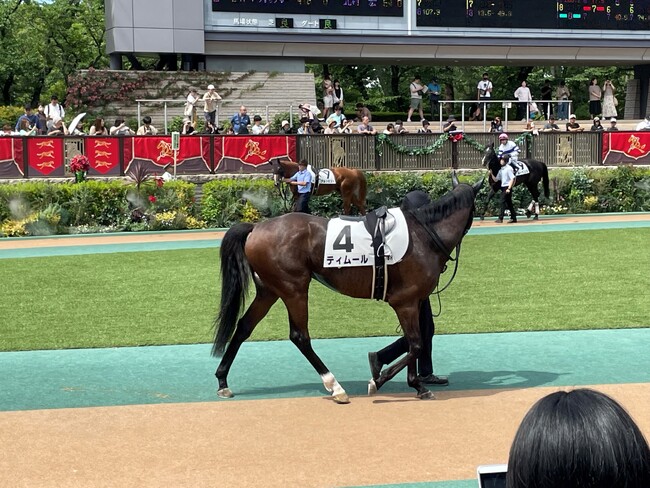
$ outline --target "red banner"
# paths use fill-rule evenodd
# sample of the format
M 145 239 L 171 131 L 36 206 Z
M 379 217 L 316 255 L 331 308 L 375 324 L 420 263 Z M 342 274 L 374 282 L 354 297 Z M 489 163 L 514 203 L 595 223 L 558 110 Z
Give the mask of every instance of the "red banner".
M 215 157 L 215 165 L 218 169 L 224 159 L 229 160 L 238 160 L 241 164 L 256 167 L 269 162 L 271 159 L 282 158 L 288 158 L 295 160 L 296 153 L 295 144 L 295 137 L 287 136 L 258 136 L 240 135 L 222 138 L 223 143 L 220 160 Z M 215 147 L 215 153 L 219 152 Z M 219 140 L 215 140 L 216 145 Z
M 617 132 L 603 132 L 603 142 L 602 153 L 604 165 L 626 163 L 631 163 L 641 165 L 646 165 L 650 164 L 650 131 L 646 132 Z
M 119 139 L 114 137 L 113 138 L 103 137 L 85 137 L 85 153 L 90 162 L 90 174 L 100 174 L 104 175 L 109 174 L 119 174 L 120 170 L 119 163 L 120 159 L 119 148 Z
M 130 151 L 125 147 L 125 155 L 130 152 L 131 160 L 125 160 L 127 168 L 133 161 L 138 160 L 153 163 L 161 173 L 163 168 L 168 164 L 174 164 L 174 153 L 171 146 L 171 136 L 165 136 L 161 137 L 153 136 L 147 136 L 145 137 L 135 137 L 131 139 L 125 139 L 125 146 L 131 142 L 134 145 Z M 176 162 L 177 166 L 181 166 L 185 163 L 193 163 L 194 167 L 198 161 L 203 169 L 209 171 L 209 155 L 204 153 L 204 146 L 202 142 L 203 137 L 182 136 Z
M 24 168 L 22 138 L 3 136 L 0 139 L 0 178 L 19 178 L 24 176 Z
M 63 138 L 58 138 L 27 137 L 28 162 L 30 170 L 30 176 L 64 176 L 64 165 Z

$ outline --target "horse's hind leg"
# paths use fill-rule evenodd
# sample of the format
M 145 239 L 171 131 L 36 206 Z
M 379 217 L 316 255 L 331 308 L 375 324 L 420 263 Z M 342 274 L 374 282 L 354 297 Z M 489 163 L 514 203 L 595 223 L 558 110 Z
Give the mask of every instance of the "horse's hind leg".
M 290 330 L 290 339 L 296 346 L 314 368 L 320 376 L 326 390 L 331 393 L 333 399 L 336 403 L 345 404 L 350 403 L 349 397 L 333 375 L 312 348 L 310 336 L 308 330 L 308 302 L 306 294 L 293 298 L 283 299 L 289 314 Z
M 263 286 L 256 283 L 257 289 L 255 298 L 242 318 L 238 321 L 237 326 L 220 363 L 215 374 L 219 382 L 218 396 L 224 398 L 230 398 L 234 396 L 227 383 L 227 376 L 237 353 L 242 344 L 251 334 L 257 325 L 266 315 L 272 306 L 277 301 L 278 296 Z
M 533 220 L 539 220 L 539 199 L 540 193 L 538 188 L 538 184 L 532 184 L 532 182 L 527 182 L 526 186 L 531 194 L 532 200 L 526 211 L 527 218 L 530 218 L 533 214 Z

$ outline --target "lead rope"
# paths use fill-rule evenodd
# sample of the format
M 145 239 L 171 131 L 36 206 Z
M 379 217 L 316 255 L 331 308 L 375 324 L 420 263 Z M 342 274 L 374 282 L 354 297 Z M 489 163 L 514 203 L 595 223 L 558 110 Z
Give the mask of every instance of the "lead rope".
M 443 291 L 447 289 L 455 278 L 459 263 L 460 243 L 456 246 L 456 253 L 454 270 L 452 275 L 450 279 L 446 285 L 441 289 L 437 286 L 435 291 L 431 295 L 436 295 L 438 302 L 438 313 L 432 313 L 433 317 L 436 318 L 440 316 L 442 312 L 442 307 L 440 295 Z M 443 272 L 446 271 L 446 264 Z

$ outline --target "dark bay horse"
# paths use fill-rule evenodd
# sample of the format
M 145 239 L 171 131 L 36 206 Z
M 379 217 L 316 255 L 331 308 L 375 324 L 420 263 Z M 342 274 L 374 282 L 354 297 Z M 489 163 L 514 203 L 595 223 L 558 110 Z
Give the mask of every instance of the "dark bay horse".
M 343 200 L 344 209 L 342 213 L 346 215 L 350 214 L 351 205 L 355 205 L 358 209 L 361 215 L 365 215 L 367 185 L 365 174 L 360 170 L 343 167 L 326 168 L 333 173 L 336 183 L 330 184 L 319 183 L 317 187 L 312 195 L 317 196 L 325 195 L 337 191 L 340 193 Z M 271 164 L 273 168 L 274 178 L 276 185 L 281 185 L 281 178 L 291 178 L 298 170 L 298 163 L 284 159 L 279 160 L 272 160 Z M 297 186 L 291 186 L 294 204 L 297 198 Z
M 228 230 L 223 239 L 220 250 L 222 287 L 220 310 L 215 322 L 216 329 L 213 350 L 214 356 L 223 356 L 216 372 L 219 385 L 218 396 L 228 398 L 234 396 L 227 383 L 228 372 L 240 347 L 278 299 L 282 300 L 289 314 L 289 337 L 319 374 L 326 389 L 337 403 L 349 403 L 348 395 L 312 348 L 308 327 L 308 290 L 312 278 L 345 295 L 357 298 L 369 298 L 373 266 L 332 268 L 323 266 L 328 219 L 300 213 L 291 213 L 256 224 L 240 223 Z M 385 299 L 394 310 L 411 349 L 406 355 L 384 370 L 379 378 L 369 382 L 369 393 L 373 393 L 408 365 L 408 385 L 416 389 L 418 398 L 431 398 L 432 394 L 422 384 L 416 374 L 416 361 L 421 349 L 420 329 L 418 320 L 420 305 L 435 289 L 454 248 L 458 249 L 462 239 L 472 225 L 475 199 L 482 185 L 483 179 L 474 185 L 459 184 L 454 174 L 454 188 L 438 200 L 414 210 L 404 212 L 408 228 L 410 242 L 402 260 L 388 267 Z M 245 313 L 241 315 L 251 278 L 256 288 L 255 297 Z
M 534 214 L 533 220 L 538 220 L 539 212 L 539 198 L 540 194 L 538 186 L 539 182 L 543 181 L 544 194 L 547 199 L 550 195 L 548 169 L 545 163 L 537 160 L 529 159 L 522 159 L 518 161 L 525 163 L 529 170 L 529 174 L 521 175 L 516 177 L 515 185 L 524 184 L 532 195 L 532 201 L 526 212 L 526 216 L 529 217 Z M 488 168 L 491 173 L 495 178 L 501 167 L 497 154 L 494 148 L 494 143 L 490 143 L 485 149 L 482 164 Z M 490 201 L 493 196 L 501 191 L 501 182 L 490 180 L 490 190 L 484 207 L 480 217 L 483 219 Z

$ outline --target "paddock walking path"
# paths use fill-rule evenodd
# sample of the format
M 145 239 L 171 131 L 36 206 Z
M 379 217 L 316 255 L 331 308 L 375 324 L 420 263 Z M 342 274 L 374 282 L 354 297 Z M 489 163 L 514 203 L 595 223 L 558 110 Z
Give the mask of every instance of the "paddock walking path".
M 402 373 L 373 397 L 366 396 L 370 373 L 365 353 L 382 348 L 394 337 L 316 340 L 313 346 L 351 396 L 351 405 L 336 405 L 329 399 L 316 373 L 290 341 L 245 342 L 228 378 L 236 397 L 231 400 L 217 399 L 214 374 L 218 361 L 210 356 L 210 344 L 199 345 L 9 352 L 0 353 L 0 485 L 35 488 L 172 487 L 311 487 L 476 488 L 476 465 L 506 462 L 510 444 L 523 415 L 537 399 L 560 388 L 590 386 L 612 395 L 627 407 L 646 436 L 650 439 L 650 328 L 639 329 L 443 335 L 434 337 L 436 373 L 450 375 L 450 387 L 434 389 L 436 401 L 418 401 Z M 220 231 L 12 239 L 0 239 L 0 257 L 25 258 L 43 255 L 136 251 L 219 246 Z M 650 226 L 650 213 L 542 218 L 539 222 L 511 225 L 475 221 L 471 233 L 526 232 Z

